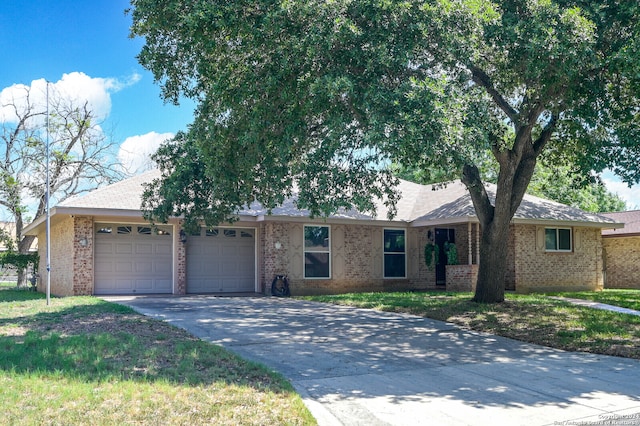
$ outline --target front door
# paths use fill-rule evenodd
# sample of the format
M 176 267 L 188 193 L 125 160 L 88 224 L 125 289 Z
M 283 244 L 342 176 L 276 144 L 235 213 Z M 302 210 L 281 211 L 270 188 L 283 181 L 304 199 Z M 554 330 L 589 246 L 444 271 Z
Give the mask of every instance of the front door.
M 445 243 L 455 243 L 455 229 L 436 228 L 435 233 L 435 243 L 438 248 L 438 257 L 436 260 L 436 286 L 446 286 L 446 274 L 447 256 L 445 250 Z

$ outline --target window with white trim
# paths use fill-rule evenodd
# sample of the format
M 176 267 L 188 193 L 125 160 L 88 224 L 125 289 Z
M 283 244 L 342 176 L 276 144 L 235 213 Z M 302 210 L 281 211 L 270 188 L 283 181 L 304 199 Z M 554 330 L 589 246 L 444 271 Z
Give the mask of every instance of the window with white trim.
M 545 228 L 545 250 L 549 252 L 572 252 L 572 235 L 571 228 Z
M 304 278 L 331 278 L 330 260 L 331 256 L 330 231 L 329 226 L 318 226 L 304 225 Z
M 384 229 L 383 253 L 384 259 L 384 278 L 406 278 L 406 235 L 405 230 L 399 229 Z

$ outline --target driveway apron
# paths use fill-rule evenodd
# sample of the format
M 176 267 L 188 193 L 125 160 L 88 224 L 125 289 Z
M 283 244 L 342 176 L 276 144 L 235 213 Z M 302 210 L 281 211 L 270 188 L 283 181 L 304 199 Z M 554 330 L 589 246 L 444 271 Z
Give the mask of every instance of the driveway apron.
M 481 425 L 640 424 L 640 360 L 561 351 L 486 334 L 467 331 L 448 323 L 412 316 L 288 299 L 261 297 L 226 297 L 204 296 L 174 297 L 123 297 L 104 297 L 132 307 L 139 312 L 183 328 L 203 340 L 221 345 L 247 359 L 260 362 L 281 373 L 289 379 L 321 425 Z

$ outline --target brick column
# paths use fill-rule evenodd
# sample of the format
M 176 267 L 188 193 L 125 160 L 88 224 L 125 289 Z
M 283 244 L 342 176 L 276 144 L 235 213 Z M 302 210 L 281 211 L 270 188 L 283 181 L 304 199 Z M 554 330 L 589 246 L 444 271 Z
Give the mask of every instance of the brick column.
M 180 232 L 182 229 L 181 225 L 176 225 L 176 234 L 174 238 L 174 243 L 176 246 L 176 257 L 177 279 L 177 284 L 174 290 L 174 294 L 178 294 L 182 295 L 186 294 L 186 286 L 187 282 L 186 271 L 186 244 L 180 241 Z
M 73 217 L 73 281 L 72 295 L 92 295 L 94 291 L 94 240 L 93 217 Z

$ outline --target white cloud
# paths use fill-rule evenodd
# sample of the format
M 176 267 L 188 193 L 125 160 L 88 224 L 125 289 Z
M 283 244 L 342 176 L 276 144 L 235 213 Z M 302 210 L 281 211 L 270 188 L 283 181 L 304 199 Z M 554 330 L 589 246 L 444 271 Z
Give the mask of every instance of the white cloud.
M 91 77 L 81 72 L 73 72 L 62 75 L 61 79 L 48 85 L 50 99 L 57 95 L 62 99 L 78 104 L 88 103 L 95 116 L 98 120 L 104 120 L 111 113 L 111 94 L 137 83 L 141 78 L 139 74 L 134 74 L 123 80 L 112 78 L 99 78 Z M 15 105 L 21 108 L 27 107 L 27 92 L 29 96 L 29 103 L 35 111 L 40 110 L 44 113 L 46 109 L 47 83 L 45 79 L 33 80 L 30 85 L 16 84 L 3 89 L 0 93 L 0 122 L 16 122 L 17 118 L 11 105 Z
M 630 187 L 610 172 L 605 172 L 602 176 L 603 181 L 608 190 L 619 195 L 627 204 L 627 208 L 633 210 L 640 209 L 640 185 L 637 184 Z
M 155 132 L 151 132 L 143 135 L 128 137 L 121 145 L 118 154 L 118 159 L 127 173 L 136 174 L 152 169 L 155 165 L 151 159 L 151 155 L 156 152 L 160 145 L 167 140 L 173 138 L 174 133 L 164 133 L 160 134 Z

